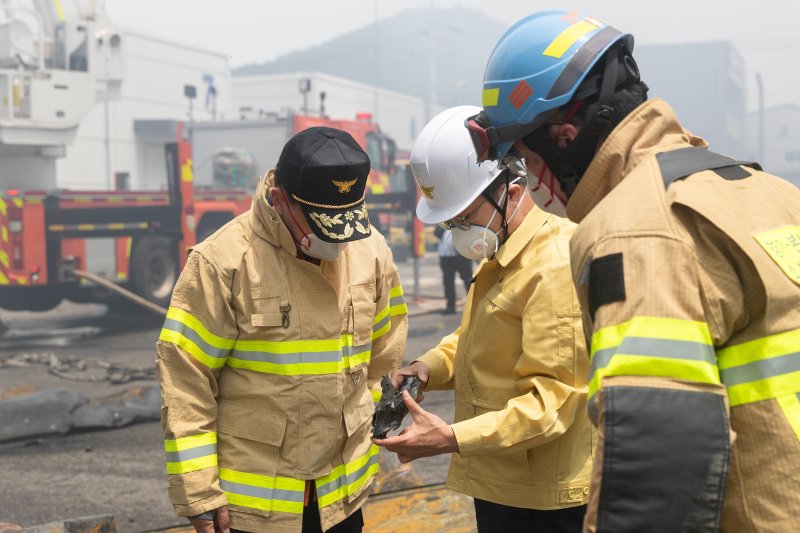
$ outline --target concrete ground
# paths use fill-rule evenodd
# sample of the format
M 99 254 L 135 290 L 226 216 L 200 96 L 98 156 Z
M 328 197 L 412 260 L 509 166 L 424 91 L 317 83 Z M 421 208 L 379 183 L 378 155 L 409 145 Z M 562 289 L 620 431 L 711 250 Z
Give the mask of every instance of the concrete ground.
M 74 432 L 0 443 L 0 521 L 29 526 L 67 518 L 108 513 L 115 516 L 118 530 L 124 533 L 155 530 L 187 524 L 174 516 L 167 498 L 162 436 L 158 422 L 146 422 L 111 430 Z M 0 336 L 0 358 L 27 353 L 52 353 L 62 358 L 72 356 L 145 369 L 153 366 L 154 346 L 163 319 L 143 313 L 120 315 L 107 312 L 105 306 L 66 304 L 46 313 L 11 313 L 0 310 L 0 321 L 10 328 Z M 413 521 L 390 521 L 392 510 L 420 508 L 423 514 L 419 525 L 441 524 L 430 531 L 472 531 L 471 501 L 436 485 L 444 481 L 448 460 L 446 456 L 420 460 L 408 465 L 400 465 L 393 454 L 384 452 L 381 457 L 381 477 L 376 487 L 381 494 L 364 510 L 369 531 L 393 531 L 396 526 L 413 526 Z M 457 326 L 461 316 L 438 314 L 444 303 L 437 257 L 429 257 L 420 263 L 418 299 L 413 296 L 413 270 L 411 262 L 399 264 L 411 316 L 406 361 L 426 351 Z M 44 388 L 69 391 L 101 403 L 104 398 L 155 384 L 154 379 L 117 384 L 65 380 L 48 372 L 43 366 L 0 368 L 0 401 Z M 450 422 L 453 415 L 452 392 L 427 393 L 423 406 Z M 102 375 L 102 369 L 90 368 L 85 372 Z M 420 492 L 414 487 L 435 485 Z

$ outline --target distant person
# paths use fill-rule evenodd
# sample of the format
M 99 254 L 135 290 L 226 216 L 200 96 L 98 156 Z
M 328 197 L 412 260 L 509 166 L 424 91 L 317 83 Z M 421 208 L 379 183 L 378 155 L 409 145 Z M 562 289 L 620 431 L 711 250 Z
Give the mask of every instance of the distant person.
M 588 363 L 578 304 L 570 275 L 568 244 L 574 225 L 537 208 L 528 193 L 524 178 L 489 161 L 479 166 L 463 121 L 481 109 L 469 106 L 448 109 L 432 119 L 421 132 L 411 154 L 412 171 L 422 194 L 416 214 L 425 223 L 441 223 L 451 230 L 456 251 L 472 259 L 482 260 L 475 274 L 459 328 L 418 359 L 391 375 L 396 385 L 407 376 L 418 375 L 425 389 L 455 389 L 455 423 L 451 425 L 424 410 L 405 392 L 405 399 L 414 423 L 400 435 L 374 441 L 397 454 L 401 462 L 446 453 L 452 454 L 447 487 L 473 497 L 479 532 L 580 532 L 586 510 L 593 453 L 593 429 L 586 413 Z
M 251 209 L 193 248 L 179 280 L 158 344 L 158 364 L 163 402 L 162 414 L 170 498 L 178 515 L 189 517 L 197 533 L 220 531 L 361 532 L 363 523 L 361 510 L 378 469 L 378 448 L 370 442 L 373 399 L 380 396 L 380 376 L 400 366 L 405 348 L 408 317 L 398 274 L 385 239 L 371 228 L 364 201 L 370 160 L 349 134 L 330 128 L 312 128 L 296 134 L 285 144 L 276 168 L 260 180 Z
M 737 161 L 708 150 L 708 143 L 684 129 L 667 102 L 650 99 L 633 57 L 633 37 L 593 18 L 566 11 L 546 11 L 530 15 L 513 25 L 500 39 L 490 57 L 483 85 L 484 112 L 466 121 L 480 159 L 487 164 L 500 157 L 510 168 L 523 167 L 541 205 L 580 224 L 571 241 L 572 270 L 591 340 L 590 411 L 600 432 L 586 524 L 586 532 L 800 532 L 800 191 L 790 183 L 762 171 L 756 163 Z M 687 89 L 699 101 L 709 93 L 687 77 Z
M 457 272 L 463 282 L 466 294 L 469 290 L 473 268 L 473 261 L 459 254 L 455 249 L 453 245 L 451 231 L 443 228 L 437 224 L 433 233 L 440 239 L 437 248 L 445 293 L 446 305 L 443 314 L 454 314 L 456 311 L 456 294 L 455 277 Z

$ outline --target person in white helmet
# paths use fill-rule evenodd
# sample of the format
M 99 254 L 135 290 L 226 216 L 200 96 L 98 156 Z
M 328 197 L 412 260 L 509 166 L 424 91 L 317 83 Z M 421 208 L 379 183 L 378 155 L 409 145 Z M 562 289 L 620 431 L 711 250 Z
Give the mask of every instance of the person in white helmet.
M 447 487 L 474 497 L 478 531 L 580 531 L 588 498 L 595 432 L 586 414 L 588 362 L 579 306 L 571 279 L 568 244 L 575 225 L 538 209 L 526 191 L 524 172 L 499 168 L 495 162 L 476 163 L 476 155 L 463 122 L 480 108 L 462 106 L 446 110 L 430 121 L 419 135 L 411 155 L 412 170 L 422 195 L 416 213 L 424 223 L 438 223 L 451 230 L 455 248 L 464 256 L 482 260 L 470 289 L 460 327 L 427 353 L 391 375 L 396 387 L 407 376 L 417 375 L 423 383 L 416 401 L 422 401 L 422 389 L 455 389 L 455 423 L 451 425 L 422 409 L 406 392 L 403 396 L 414 422 L 399 435 L 373 442 L 397 453 L 401 462 L 452 452 Z

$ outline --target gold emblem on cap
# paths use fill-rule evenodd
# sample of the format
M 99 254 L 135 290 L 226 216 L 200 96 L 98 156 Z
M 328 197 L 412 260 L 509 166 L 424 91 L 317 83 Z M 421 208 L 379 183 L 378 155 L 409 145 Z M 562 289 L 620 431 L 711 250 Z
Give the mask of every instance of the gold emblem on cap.
M 433 193 L 435 186 L 431 186 L 427 187 L 428 186 L 419 185 L 422 194 L 425 198 L 432 199 Z
M 353 185 L 355 185 L 358 180 L 354 179 L 350 181 L 342 181 L 332 180 L 333 184 L 338 187 L 339 192 L 343 194 L 349 192 Z

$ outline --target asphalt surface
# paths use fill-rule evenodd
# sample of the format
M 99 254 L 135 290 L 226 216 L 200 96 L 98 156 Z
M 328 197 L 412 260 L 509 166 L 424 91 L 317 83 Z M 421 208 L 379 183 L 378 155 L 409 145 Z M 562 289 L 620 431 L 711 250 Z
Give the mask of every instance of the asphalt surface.
M 0 443 L 0 520 L 28 527 L 56 520 L 108 513 L 115 516 L 120 533 L 149 531 L 187 523 L 175 517 L 167 497 L 162 436 L 158 422 L 147 422 L 111 430 L 72 433 Z M 0 319 L 9 329 L 0 338 L 0 357 L 23 353 L 50 353 L 143 368 L 153 365 L 155 343 L 163 319 L 141 313 L 123 315 L 108 313 L 103 305 L 79 305 L 66 303 L 47 313 L 10 313 L 0 311 Z M 410 293 L 410 264 L 400 265 L 410 309 L 416 315 L 411 318 L 406 360 L 410 361 L 434 345 L 457 326 L 460 316 L 439 314 L 437 310 L 444 306 L 436 258 L 421 265 L 421 288 L 426 298 L 415 299 Z M 132 387 L 154 385 L 154 381 L 138 381 L 119 385 L 67 380 L 51 374 L 42 366 L 0 369 L 0 398 L 27 388 L 49 388 L 73 391 L 98 401 Z M 381 459 L 383 476 L 380 491 L 387 491 L 443 482 L 448 461 L 446 456 L 416 461 L 410 465 L 399 465 L 394 455 L 384 452 Z M 452 392 L 427 393 L 423 407 L 449 421 L 453 420 Z M 85 372 L 103 375 L 101 370 L 88 368 Z

